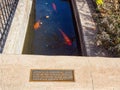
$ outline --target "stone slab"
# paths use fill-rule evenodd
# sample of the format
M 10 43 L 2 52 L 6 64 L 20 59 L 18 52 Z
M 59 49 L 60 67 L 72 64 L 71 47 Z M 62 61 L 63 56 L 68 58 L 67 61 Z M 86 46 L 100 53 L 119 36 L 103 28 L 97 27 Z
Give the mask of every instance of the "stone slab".
M 98 30 L 95 22 L 94 21 L 92 14 L 93 12 L 94 7 L 93 6 L 93 2 L 92 4 L 91 0 L 76 0 L 77 7 L 80 21 L 81 21 L 82 30 L 83 34 L 83 38 L 84 38 L 83 40 L 85 43 L 86 50 L 87 54 L 87 56 L 101 56 L 106 57 L 110 56 L 107 51 L 102 48 L 102 50 L 99 46 L 98 48 L 96 44 L 96 39 L 95 39 L 97 35 Z
M 33 0 L 19 0 L 18 6 L 17 6 L 15 14 L 12 22 L 8 36 L 4 47 L 3 54 L 22 54 L 24 44 L 25 38 L 27 31 L 29 20 L 30 15 L 32 6 Z
M 108 58 L 90 57 L 76 57 L 58 56 L 45 56 L 21 55 L 0 55 L 0 56 L 3 61 L 4 62 L 0 62 L 0 71 L 2 70 L 2 72 L 0 72 L 1 81 L 2 85 L 1 83 L 0 87 L 3 90 L 119 90 L 120 88 L 120 58 Z M 75 82 L 29 82 L 30 74 L 30 70 L 33 69 L 71 69 L 75 71 Z

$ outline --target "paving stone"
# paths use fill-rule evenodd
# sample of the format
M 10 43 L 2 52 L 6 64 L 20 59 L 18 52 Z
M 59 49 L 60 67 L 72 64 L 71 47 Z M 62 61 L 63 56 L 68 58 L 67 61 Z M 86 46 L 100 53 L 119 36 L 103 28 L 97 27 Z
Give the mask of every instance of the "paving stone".
M 119 66 L 117 66 L 118 62 L 120 64 L 120 62 L 119 58 L 108 58 L 92 57 L 94 58 L 88 57 L 72 57 L 62 56 L 64 57 L 58 56 L 57 57 L 51 56 L 45 56 L 21 55 L 0 55 L 0 57 L 8 57 L 10 58 L 5 58 L 5 62 L 2 62 L 1 66 L 0 64 L 0 69 L 2 69 L 2 90 L 55 90 L 61 90 L 59 89 L 66 90 L 81 90 L 79 89 L 86 90 L 95 90 L 108 90 L 112 88 L 116 88 L 115 90 L 118 88 L 120 88 L 120 75 L 119 77 L 120 71 L 120 65 Z M 75 82 L 31 82 L 29 81 L 30 75 L 30 70 L 33 69 L 69 69 L 73 69 L 75 73 L 74 72 L 75 78 Z M 16 63 L 16 59 L 18 59 L 18 60 Z M 11 58 L 11 62 L 9 61 Z M 1 83 L 0 86 L 1 88 Z

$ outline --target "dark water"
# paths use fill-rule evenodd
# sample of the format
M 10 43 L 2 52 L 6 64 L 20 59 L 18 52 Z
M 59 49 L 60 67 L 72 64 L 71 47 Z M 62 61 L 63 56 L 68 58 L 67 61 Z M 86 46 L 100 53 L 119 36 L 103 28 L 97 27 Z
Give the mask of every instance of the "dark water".
M 38 30 L 34 30 L 33 54 L 44 55 L 78 55 L 81 53 L 78 50 L 77 46 L 77 42 L 75 32 L 75 28 L 73 24 L 73 20 L 72 15 L 70 4 L 67 0 L 36 0 L 36 21 L 40 20 L 43 24 L 41 26 Z M 72 42 L 72 45 L 68 45 L 66 44 L 64 39 L 60 31 L 59 32 L 59 28 L 69 37 Z M 52 4 L 54 3 L 56 6 L 56 11 L 54 10 Z M 47 20 L 46 16 L 50 16 L 49 17 Z

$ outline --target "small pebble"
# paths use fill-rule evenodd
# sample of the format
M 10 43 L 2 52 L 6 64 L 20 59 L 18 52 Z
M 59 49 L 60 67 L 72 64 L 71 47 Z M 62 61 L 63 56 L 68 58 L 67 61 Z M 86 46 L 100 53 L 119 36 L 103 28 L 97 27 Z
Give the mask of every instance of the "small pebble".
M 46 16 L 47 20 L 49 17 L 50 16 Z
M 43 24 L 41 21 L 40 24 Z

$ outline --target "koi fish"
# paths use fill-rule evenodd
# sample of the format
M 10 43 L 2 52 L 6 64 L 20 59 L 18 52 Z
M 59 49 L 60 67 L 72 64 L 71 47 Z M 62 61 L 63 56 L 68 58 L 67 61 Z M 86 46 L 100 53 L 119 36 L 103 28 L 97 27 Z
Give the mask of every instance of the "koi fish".
M 52 6 L 55 12 L 57 10 L 56 5 L 55 3 L 52 3 Z
M 72 43 L 68 36 L 60 29 L 59 30 L 61 33 L 64 39 L 66 44 L 70 46 L 72 45 Z
M 41 20 L 37 21 L 34 25 L 34 29 L 37 30 L 39 27 L 40 29 L 40 27 L 42 23 L 42 22 L 39 21 Z

